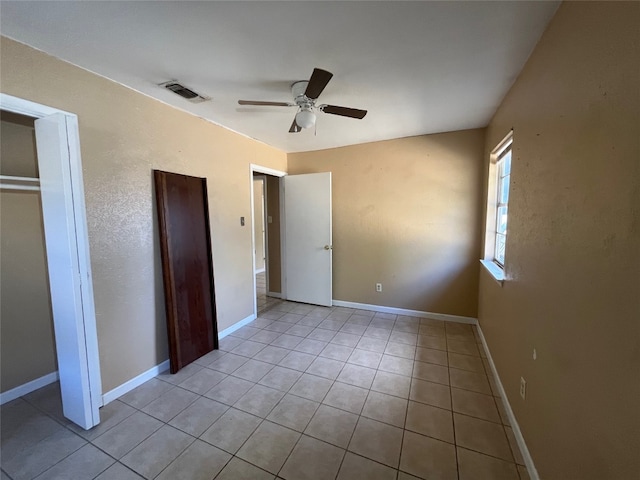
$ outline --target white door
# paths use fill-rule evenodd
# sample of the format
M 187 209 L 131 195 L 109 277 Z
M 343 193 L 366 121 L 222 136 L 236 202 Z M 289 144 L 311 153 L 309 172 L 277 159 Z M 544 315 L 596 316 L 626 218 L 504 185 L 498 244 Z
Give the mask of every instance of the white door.
M 331 172 L 311 174 L 284 176 L 285 241 L 284 243 L 285 263 L 286 300 L 295 301 L 326 306 L 332 306 L 332 233 Z
M 94 358 L 88 358 L 87 350 L 97 353 L 97 342 L 94 332 L 85 326 L 85 316 L 93 314 L 93 305 L 89 290 L 92 286 L 90 277 L 80 278 L 80 257 L 84 252 L 79 251 L 77 215 L 83 215 L 84 211 L 68 192 L 82 195 L 82 185 L 73 185 L 70 169 L 70 143 L 65 115 L 55 114 L 35 120 L 36 141 L 41 190 L 44 228 L 60 383 L 64 416 L 87 430 L 99 423 L 100 398 L 92 398 L 92 391 L 100 393 L 99 372 L 90 372 Z

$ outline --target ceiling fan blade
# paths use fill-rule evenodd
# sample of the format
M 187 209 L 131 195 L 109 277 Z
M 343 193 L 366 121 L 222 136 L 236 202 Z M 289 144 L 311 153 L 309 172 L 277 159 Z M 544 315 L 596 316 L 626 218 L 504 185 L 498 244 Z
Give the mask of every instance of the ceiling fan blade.
M 330 80 L 332 78 L 333 74 L 327 71 L 318 68 L 314 68 L 314 70 L 305 91 L 306 96 L 311 99 L 317 99 L 324 89 Z
M 325 113 L 354 118 L 360 119 L 364 118 L 368 111 L 364 110 L 332 105 L 323 105 L 319 108 Z
M 289 130 L 289 133 L 299 133 L 302 129 L 296 122 L 295 116 L 294 119 Z
M 238 100 L 238 104 L 242 105 L 265 106 L 295 106 L 295 104 L 284 102 L 260 101 L 240 100 Z

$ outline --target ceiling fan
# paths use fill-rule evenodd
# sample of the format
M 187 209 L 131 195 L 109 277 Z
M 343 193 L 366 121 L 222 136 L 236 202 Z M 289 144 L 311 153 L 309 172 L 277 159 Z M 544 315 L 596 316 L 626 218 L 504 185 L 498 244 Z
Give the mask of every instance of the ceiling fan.
M 286 102 L 258 101 L 240 100 L 237 102 L 241 105 L 297 107 L 298 111 L 289 130 L 290 133 L 298 133 L 304 128 L 314 127 L 316 120 L 315 110 L 330 114 L 348 117 L 352 118 L 361 119 L 367 114 L 366 110 L 324 104 L 316 105 L 317 99 L 333 76 L 333 74 L 327 71 L 317 68 L 315 68 L 309 81 L 299 81 L 295 82 L 291 85 L 291 89 L 294 100 L 294 103 Z

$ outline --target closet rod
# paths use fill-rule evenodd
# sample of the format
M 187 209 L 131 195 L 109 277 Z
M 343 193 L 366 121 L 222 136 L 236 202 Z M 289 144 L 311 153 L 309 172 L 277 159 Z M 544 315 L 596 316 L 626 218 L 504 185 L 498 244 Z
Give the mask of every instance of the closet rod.
M 40 191 L 40 178 L 13 176 L 0 175 L 0 188 L 3 189 L 13 190 L 32 191 Z

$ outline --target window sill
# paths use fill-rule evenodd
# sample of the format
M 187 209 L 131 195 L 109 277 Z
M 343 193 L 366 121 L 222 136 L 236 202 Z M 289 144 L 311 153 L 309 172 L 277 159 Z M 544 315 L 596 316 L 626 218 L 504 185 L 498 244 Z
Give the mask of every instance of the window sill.
M 505 279 L 504 270 L 497 265 L 493 261 L 485 260 L 481 259 L 480 262 L 496 281 L 502 286 Z

